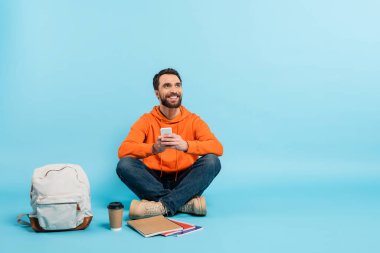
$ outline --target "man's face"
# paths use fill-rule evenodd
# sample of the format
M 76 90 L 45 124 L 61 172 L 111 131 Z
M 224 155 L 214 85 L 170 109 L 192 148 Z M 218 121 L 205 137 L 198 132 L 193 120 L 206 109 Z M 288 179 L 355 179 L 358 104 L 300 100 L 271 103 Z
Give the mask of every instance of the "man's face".
M 180 80 L 176 75 L 170 74 L 165 74 L 161 76 L 160 75 L 158 90 L 155 91 L 156 95 L 159 99 L 162 105 L 163 105 L 169 108 L 177 108 L 181 105 L 182 97 L 182 85 Z

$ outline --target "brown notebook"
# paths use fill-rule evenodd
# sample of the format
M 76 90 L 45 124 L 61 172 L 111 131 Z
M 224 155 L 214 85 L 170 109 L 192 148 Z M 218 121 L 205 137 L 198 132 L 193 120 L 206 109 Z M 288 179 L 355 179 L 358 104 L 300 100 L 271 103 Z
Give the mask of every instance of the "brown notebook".
M 167 232 L 176 231 L 180 231 L 184 229 L 180 226 L 161 215 L 157 216 L 146 218 L 135 220 L 131 220 L 127 221 L 127 224 L 133 228 L 145 237 L 149 237 L 163 233 Z

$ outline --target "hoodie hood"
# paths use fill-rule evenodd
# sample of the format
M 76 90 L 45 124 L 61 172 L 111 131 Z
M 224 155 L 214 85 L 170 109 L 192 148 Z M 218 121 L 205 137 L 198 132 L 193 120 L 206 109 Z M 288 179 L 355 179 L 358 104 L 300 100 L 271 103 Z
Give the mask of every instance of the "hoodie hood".
M 163 115 L 159 108 L 159 106 L 155 106 L 152 110 L 151 113 L 156 119 L 165 124 L 176 124 L 184 120 L 192 114 L 183 106 L 180 106 L 179 109 L 180 109 L 180 113 L 174 118 L 170 120 L 171 119 L 166 118 L 165 115 Z

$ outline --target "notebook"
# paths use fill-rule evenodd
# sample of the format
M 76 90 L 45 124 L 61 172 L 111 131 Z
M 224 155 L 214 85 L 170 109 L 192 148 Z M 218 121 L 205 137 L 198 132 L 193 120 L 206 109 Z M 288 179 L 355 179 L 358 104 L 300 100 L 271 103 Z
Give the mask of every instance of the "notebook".
M 145 237 L 149 237 L 164 233 L 166 232 L 179 231 L 183 230 L 184 229 L 180 226 L 161 215 L 157 216 L 146 218 L 135 220 L 131 220 L 127 221 L 127 224 L 138 232 Z
M 168 219 L 171 221 L 182 227 L 184 229 L 181 231 L 186 231 L 194 228 L 197 226 L 188 223 L 177 221 L 178 220 Z M 161 235 L 166 236 L 172 235 L 182 232 L 180 231 L 173 231 L 169 232 L 166 232 L 161 234 Z
M 195 226 L 194 228 L 187 230 L 179 231 L 174 234 L 177 236 L 182 236 L 198 231 L 203 230 L 203 227 L 199 226 Z

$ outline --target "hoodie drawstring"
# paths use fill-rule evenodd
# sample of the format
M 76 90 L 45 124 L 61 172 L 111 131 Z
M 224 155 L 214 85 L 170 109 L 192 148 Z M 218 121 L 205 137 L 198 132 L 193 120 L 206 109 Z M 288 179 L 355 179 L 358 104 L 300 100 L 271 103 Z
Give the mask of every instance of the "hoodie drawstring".
M 158 154 L 160 158 L 160 177 L 161 179 L 163 174 L 162 163 L 162 159 L 161 154 Z
M 177 149 L 175 153 L 176 153 L 176 170 L 175 179 L 175 183 L 177 181 L 178 173 L 178 164 L 177 153 Z

